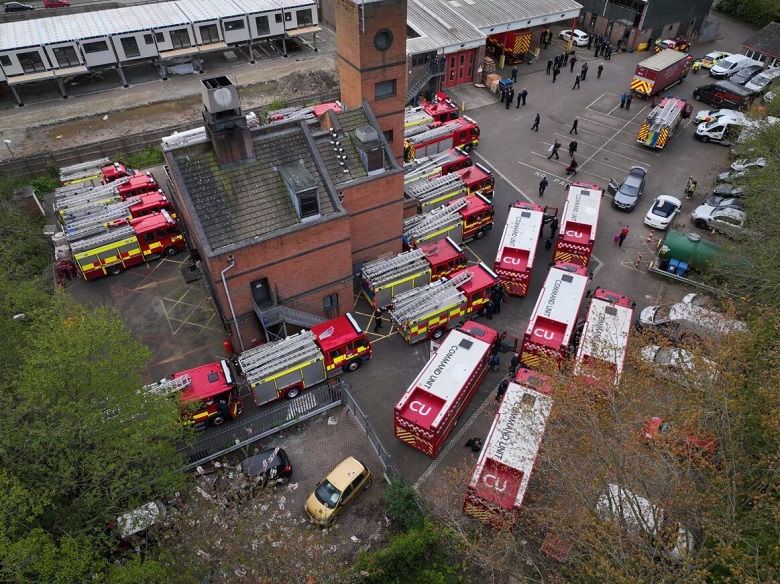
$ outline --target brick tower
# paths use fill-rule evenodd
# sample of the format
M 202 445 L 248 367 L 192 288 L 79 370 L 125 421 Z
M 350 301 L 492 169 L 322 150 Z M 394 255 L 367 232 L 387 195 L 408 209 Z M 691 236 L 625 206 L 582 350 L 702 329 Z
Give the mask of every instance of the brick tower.
M 406 81 L 406 32 L 407 0 L 335 0 L 339 76 L 341 99 L 349 108 L 359 107 L 364 99 L 369 102 L 399 164 L 403 165 L 403 140 Z

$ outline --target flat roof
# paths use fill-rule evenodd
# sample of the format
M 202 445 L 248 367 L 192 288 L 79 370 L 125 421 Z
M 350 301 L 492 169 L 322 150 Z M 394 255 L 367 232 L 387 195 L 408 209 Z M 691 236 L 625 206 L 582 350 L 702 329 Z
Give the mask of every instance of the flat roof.
M 244 16 L 245 12 L 237 6 L 237 4 L 230 0 L 177 0 L 173 3 L 193 22 L 201 22 L 205 20 L 212 20 L 235 16 Z
M 40 34 L 35 20 L 24 20 L 20 21 L 10 22 L 0 24 L 0 51 L 10 50 L 29 47 L 37 47 L 41 45 Z
M 595 240 L 602 196 L 602 191 L 580 186 L 572 185 L 569 190 L 560 227 L 560 232 L 564 239 L 571 241 L 575 241 L 585 244 Z
M 534 343 L 559 349 L 561 345 L 567 345 L 578 317 L 579 306 L 589 282 L 589 277 L 558 269 L 553 267 L 549 272 L 526 331 Z
M 594 298 L 591 302 L 577 355 L 578 367 L 584 358 L 597 359 L 615 366 L 616 376 L 622 372 L 629 335 L 632 322 L 633 309 L 623 306 L 619 306 L 607 301 Z
M 545 213 L 541 211 L 511 207 L 507 216 L 507 220 L 497 252 L 496 260 L 501 269 L 513 271 L 523 270 L 533 267 L 533 261 Z M 517 262 L 522 262 L 522 266 Z
M 281 6 L 272 0 L 230 0 L 247 14 L 271 12 L 276 12 L 281 10 Z

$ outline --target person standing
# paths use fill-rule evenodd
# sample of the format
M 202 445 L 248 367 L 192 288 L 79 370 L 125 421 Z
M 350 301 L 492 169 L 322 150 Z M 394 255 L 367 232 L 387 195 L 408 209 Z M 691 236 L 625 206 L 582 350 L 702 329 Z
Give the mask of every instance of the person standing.
M 577 170 L 578 164 L 575 158 L 573 156 L 569 165 L 568 165 L 566 169 L 567 175 L 570 174 L 575 175 L 577 174 Z
M 575 79 L 574 86 L 573 84 L 572 90 L 581 88 L 580 87 L 580 82 L 581 78 L 579 74 L 578 74 Z
M 525 106 L 526 104 L 526 100 L 528 93 L 526 89 L 527 88 L 523 88 L 521 93 L 520 94 L 521 98 L 522 96 L 522 105 Z
M 685 198 L 687 199 L 691 198 L 691 186 L 693 182 L 693 177 L 689 176 L 686 182 L 684 189 Z
M 697 186 L 697 182 L 696 180 L 692 180 L 690 188 L 689 194 L 686 198 L 690 199 L 695 193 Z
M 574 133 L 576 136 L 578 133 L 578 120 L 576 117 L 573 122 L 572 127 L 570 130 L 570 134 Z M 575 151 L 576 149 L 576 141 L 572 143 L 575 144 Z
M 555 83 L 556 79 L 560 72 L 560 69 L 557 67 L 556 66 L 553 70 L 553 83 Z
M 375 311 L 374 315 L 375 319 L 375 325 L 374 332 L 376 332 L 382 328 L 383 320 L 383 314 L 381 309 L 378 307 Z
M 627 96 L 625 92 L 620 96 L 620 108 L 622 109 L 626 108 L 625 107 Z
M 569 53 L 565 51 L 562 56 L 562 66 L 564 67 L 568 65 L 570 55 L 569 54 Z
M 542 197 L 548 185 L 549 184 L 547 180 L 546 175 L 543 175 L 541 180 L 539 184 L 539 197 Z
M 547 65 L 546 74 L 549 75 L 550 75 L 553 67 L 553 60 L 551 59 L 549 59 Z
M 576 140 L 572 140 L 569 145 L 568 152 L 569 150 L 569 156 L 573 158 L 575 153 L 576 153 L 578 146 L 578 144 Z
M 537 133 L 539 129 L 540 118 L 540 114 L 537 113 L 535 117 L 534 123 L 531 128 L 531 129 L 536 131 Z
M 631 93 L 628 93 L 626 97 L 625 107 L 626 111 L 630 110 L 631 103 L 632 99 L 633 98 Z
M 557 216 L 554 216 L 551 222 L 550 223 L 551 234 L 551 238 L 555 237 L 557 232 L 558 226 L 559 225 Z
M 514 375 L 519 364 L 520 360 L 519 352 L 518 354 L 516 351 L 510 361 L 510 365 L 509 369 L 511 374 Z
M 622 228 L 618 237 L 618 247 L 622 247 L 623 244 L 626 238 L 629 233 L 629 227 L 627 224 L 626 226 Z
M 522 92 L 518 92 L 517 95 L 517 103 L 516 108 L 519 108 L 522 100 Z
M 587 73 L 588 69 L 588 65 L 586 61 L 584 64 L 583 62 L 581 69 L 581 73 L 580 75 L 582 80 L 585 80 Z
M 612 48 L 612 46 L 611 45 L 607 45 L 607 46 L 605 49 L 605 60 L 611 60 Z
M 494 308 L 492 303 L 489 299 L 485 305 L 485 311 L 486 317 L 488 320 L 492 320 L 494 312 Z
M 548 155 L 548 159 L 551 159 L 554 155 L 559 161 L 559 158 L 558 151 L 561 145 L 561 144 L 556 138 L 551 148 L 551 152 L 549 156 Z
M 597 79 L 600 79 L 601 76 L 604 68 L 603 63 L 599 65 L 597 69 Z
M 508 91 L 506 98 L 506 104 L 505 109 L 509 109 L 509 108 L 513 102 L 514 98 L 514 88 L 509 88 Z
M 593 39 L 593 35 L 589 35 L 588 40 L 587 46 L 587 50 L 592 50 Z
M 570 71 L 572 74 L 575 67 L 577 61 L 576 56 L 573 55 L 570 61 Z
M 516 83 L 517 82 L 517 78 L 518 70 L 517 66 L 513 66 L 513 67 L 511 71 L 511 79 L 513 83 Z

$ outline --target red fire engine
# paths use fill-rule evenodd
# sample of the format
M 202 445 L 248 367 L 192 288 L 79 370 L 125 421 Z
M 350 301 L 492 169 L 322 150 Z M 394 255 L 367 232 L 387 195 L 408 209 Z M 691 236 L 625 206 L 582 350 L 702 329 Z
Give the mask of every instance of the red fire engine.
M 569 187 L 566 203 L 560 225 L 560 229 L 553 256 L 553 261 L 570 262 L 586 267 L 590 259 L 595 241 L 600 207 L 603 190 L 598 186 L 586 183 L 576 182 Z
M 518 201 L 510 207 L 505 228 L 497 252 L 493 268 L 500 278 L 509 294 L 520 296 L 526 295 L 534 263 L 537 245 L 543 228 L 546 208 L 530 203 Z
M 410 217 L 404 220 L 403 227 L 403 244 L 404 250 L 414 248 L 425 242 L 438 241 L 448 236 L 459 244 L 475 239 L 481 239 L 493 227 L 494 211 L 492 202 L 479 194 L 475 195 L 451 201 L 446 205 L 424 214 Z
M 605 385 L 603 393 L 609 393 L 605 386 L 617 384 L 623 369 L 635 303 L 627 297 L 620 294 L 597 288 L 593 294 L 582 329 L 575 342 L 577 349 L 574 374 L 583 376 L 587 379 L 599 385 L 604 376 L 609 377 L 609 383 Z
M 468 281 L 460 285 L 459 290 L 467 297 L 466 314 L 477 312 L 484 308 L 490 299 L 491 288 L 500 281 L 498 277 L 488 266 L 480 262 L 452 274 L 453 278 L 462 273 L 470 273 L 471 277 Z
M 162 395 L 167 395 L 179 391 L 179 401 L 183 422 L 194 424 L 195 430 L 202 430 L 209 426 L 219 426 L 228 420 L 237 418 L 243 411 L 243 403 L 229 363 L 224 360 L 180 372 L 173 375 L 171 379 L 165 379 L 144 387 L 145 391 Z
M 116 275 L 120 273 L 126 268 L 163 255 L 174 255 L 180 250 L 185 249 L 186 244 L 177 223 L 167 212 L 163 212 L 132 219 L 121 219 L 106 225 L 94 225 L 68 233 L 66 237 L 73 259 L 84 278 L 90 280 L 109 274 Z
M 405 163 L 404 168 L 405 175 L 404 182 L 405 186 L 420 180 L 426 180 L 451 173 L 451 172 L 472 166 L 473 162 L 469 154 L 460 148 L 452 148 L 433 156 L 422 157 Z
M 468 320 L 461 328 L 452 330 L 395 406 L 394 411 L 395 436 L 406 444 L 432 457 L 437 455 L 461 415 L 478 389 L 487 373 L 492 349 L 498 340 L 498 334 L 495 330 Z
M 422 108 L 432 117 L 434 121 L 443 122 L 456 119 L 460 114 L 460 110 L 449 97 L 446 93 L 441 92 L 437 92 L 432 101 L 427 101 L 421 102 Z
M 578 318 L 578 311 L 589 281 L 585 267 L 557 262 L 551 267 L 533 311 L 523 338 L 520 360 L 524 367 L 540 370 L 545 361 L 553 361 L 560 367 L 567 355 Z
M 448 174 L 417 181 L 405 186 L 405 194 L 408 198 L 417 200 L 418 206 L 418 213 L 423 213 L 460 197 L 473 195 L 478 193 L 492 201 L 494 190 L 494 177 L 492 172 L 481 164 L 477 164 Z
M 291 336 L 247 350 L 238 357 L 239 365 L 250 386 L 253 398 L 257 406 L 282 398 L 293 399 L 304 390 L 342 372 L 353 372 L 372 357 L 371 343 L 350 313 L 319 324 Z
M 510 31 L 489 35 L 486 41 L 486 48 L 487 52 L 499 58 L 502 54 L 505 55 L 507 63 L 511 64 L 515 64 L 523 62 L 525 56 L 530 50 L 532 35 L 531 31 L 526 29 Z
M 552 399 L 548 393 L 540 393 L 536 388 L 522 380 L 523 376 L 539 379 L 537 375 L 526 369 L 521 369 L 516 380 L 508 384 L 499 408 L 480 454 L 468 488 L 463 509 L 465 513 L 503 530 L 512 529 L 523 501 L 552 407 Z
M 448 149 L 460 146 L 468 152 L 475 146 L 478 145 L 480 132 L 478 124 L 471 118 L 465 116 L 442 123 L 436 127 L 416 135 L 412 136 L 405 140 L 404 158 L 407 162 L 419 157 L 431 156 Z

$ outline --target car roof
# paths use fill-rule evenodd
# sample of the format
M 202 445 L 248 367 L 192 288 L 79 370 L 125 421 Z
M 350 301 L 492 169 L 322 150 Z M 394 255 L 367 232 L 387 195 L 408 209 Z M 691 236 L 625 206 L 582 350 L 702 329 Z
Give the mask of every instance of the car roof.
M 281 456 L 284 451 L 281 447 L 266 450 L 259 453 L 242 461 L 241 466 L 243 470 L 252 476 L 254 476 L 281 464 Z
M 357 475 L 363 472 L 367 468 L 354 457 L 348 457 L 332 470 L 326 478 L 332 484 L 339 490 L 344 490 L 354 479 Z
M 670 202 L 677 205 L 677 206 L 681 206 L 681 201 L 677 198 L 670 195 L 660 195 L 657 197 L 657 201 L 658 200 L 666 202 Z
M 737 219 L 741 221 L 744 221 L 747 215 L 746 212 L 733 206 L 721 206 L 714 208 L 712 214 L 714 215 L 725 216 Z

